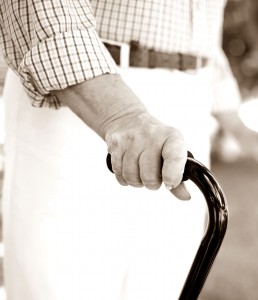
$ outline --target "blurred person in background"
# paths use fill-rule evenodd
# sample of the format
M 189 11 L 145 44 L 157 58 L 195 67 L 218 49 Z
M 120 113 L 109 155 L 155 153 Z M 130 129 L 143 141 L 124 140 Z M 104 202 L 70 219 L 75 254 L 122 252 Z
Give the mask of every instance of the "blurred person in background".
M 239 1 L 229 0 L 225 8 L 224 21 L 224 29 L 222 35 L 222 44 L 227 57 L 225 55 L 223 51 L 218 51 L 216 60 L 213 60 L 214 68 L 214 76 L 219 79 L 220 85 L 214 85 L 215 98 L 222 99 L 219 103 L 214 103 L 213 109 L 213 113 L 218 125 L 218 133 L 215 137 L 212 148 L 213 157 L 221 159 L 223 161 L 235 161 L 244 157 L 251 157 L 258 163 L 258 141 L 257 130 L 254 131 L 245 126 L 245 121 L 240 114 L 243 107 L 242 104 L 253 98 L 257 97 L 257 37 L 257 11 L 258 5 L 256 0 L 245 0 Z M 232 103 L 232 105 L 226 109 L 220 109 L 220 103 Z M 213 82 L 217 82 L 216 78 Z
M 214 99 L 214 84 L 220 86 L 220 77 L 215 78 L 212 63 L 221 47 L 221 35 L 225 0 L 157 1 L 48 1 L 13 1 L 1 2 L 1 50 L 11 69 L 8 73 L 4 90 L 6 126 L 5 156 L 5 173 L 3 193 L 3 210 L 5 257 L 4 262 L 4 276 L 8 300 L 124 299 L 177 299 L 205 228 L 205 202 L 198 199 L 199 194 L 190 184 L 192 201 L 177 201 L 173 195 L 182 200 L 190 199 L 190 195 L 184 184 L 180 183 L 186 158 L 186 149 L 192 151 L 196 158 L 209 166 L 210 156 L 211 108 L 214 100 L 219 103 L 217 111 L 225 111 L 235 106 L 235 101 L 223 103 L 222 99 Z M 105 159 L 107 149 L 111 154 L 115 177 L 121 185 L 114 183 L 114 177 L 106 170 Z M 163 182 L 172 193 L 159 187 Z
M 212 151 L 217 158 L 227 161 L 235 161 L 241 157 L 246 156 L 253 158 L 258 164 L 258 133 L 252 130 L 245 125 L 239 114 L 239 109 L 243 103 L 242 98 L 236 78 L 233 75 L 227 58 L 221 48 L 215 56 L 217 58 L 212 60 L 214 81 L 213 91 L 214 90 L 215 99 L 220 99 L 220 101 L 214 101 L 212 108 L 212 115 L 215 119 L 217 123 L 217 130 L 215 130 L 215 136 L 212 147 Z

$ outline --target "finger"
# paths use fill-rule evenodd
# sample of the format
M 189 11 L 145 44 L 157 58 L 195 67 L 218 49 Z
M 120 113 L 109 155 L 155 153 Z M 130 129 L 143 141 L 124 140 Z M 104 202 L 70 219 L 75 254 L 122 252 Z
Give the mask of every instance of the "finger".
M 123 158 L 123 154 L 122 152 L 114 151 L 111 155 L 111 159 L 112 169 L 118 182 L 122 185 L 125 186 L 129 185 L 128 184 L 124 179 L 122 175 L 122 170 Z
M 162 164 L 162 160 L 160 151 L 156 151 L 153 149 L 150 150 L 146 150 L 141 153 L 139 161 L 140 173 L 140 177 L 142 182 L 145 187 L 151 190 L 157 190 L 161 185 L 162 181 L 161 172 Z
M 189 192 L 186 187 L 184 182 L 181 182 L 177 187 L 170 190 L 170 191 L 174 196 L 180 200 L 190 200 L 191 198 L 191 196 Z
M 177 131 L 175 134 L 167 139 L 163 146 L 162 153 L 163 160 L 162 175 L 162 179 L 165 185 L 169 186 L 174 188 L 178 186 L 182 180 L 182 178 L 187 158 L 187 152 L 183 138 Z
M 139 168 L 139 158 L 140 154 L 134 149 L 133 151 L 127 150 L 124 155 L 123 157 L 122 172 L 122 176 L 125 181 L 130 185 L 136 187 L 141 187 L 144 185 L 143 184 L 140 177 Z

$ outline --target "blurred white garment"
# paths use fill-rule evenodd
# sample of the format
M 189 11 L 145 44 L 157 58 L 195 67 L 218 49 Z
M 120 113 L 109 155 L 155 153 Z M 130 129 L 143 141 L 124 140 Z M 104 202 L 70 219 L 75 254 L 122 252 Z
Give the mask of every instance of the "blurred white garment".
M 106 144 L 90 129 L 66 107 L 55 110 L 47 108 L 33 108 L 17 77 L 9 70 L 4 92 L 6 112 L 6 165 L 3 196 L 4 238 L 5 247 L 4 274 L 8 300 L 155 300 L 159 299 L 166 300 L 177 299 L 204 231 L 206 204 L 198 190 L 189 181 L 188 185 L 193 199 L 186 203 L 175 199 L 169 191 L 163 187 L 157 191 L 120 186 L 115 180 L 114 175 L 107 170 L 105 162 L 106 154 Z M 208 68 L 196 72 L 186 73 L 162 69 L 138 69 L 131 68 L 119 70 L 125 80 L 146 104 L 151 113 L 165 122 L 176 127 L 183 132 L 189 149 L 197 159 L 209 166 L 211 88 Z
M 3 152 L 4 136 L 4 103 L 2 97 L 0 97 L 0 172 L 2 172 L 4 167 L 4 156 Z
M 258 103 L 258 99 L 249 99 L 242 103 L 238 111 L 240 117 L 243 123 L 250 129 L 258 133 L 258 124 L 257 115 Z
M 2 96 L 0 96 L 0 144 L 3 144 L 4 142 L 4 102 Z

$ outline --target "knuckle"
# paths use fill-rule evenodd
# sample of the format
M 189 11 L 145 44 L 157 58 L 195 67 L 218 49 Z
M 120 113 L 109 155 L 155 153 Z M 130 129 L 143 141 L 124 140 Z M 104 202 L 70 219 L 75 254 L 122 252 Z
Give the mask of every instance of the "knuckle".
M 107 141 L 106 139 L 107 143 L 107 148 L 108 152 L 112 154 L 112 152 L 113 152 L 117 149 L 118 145 L 118 143 L 117 139 L 111 138 L 113 137 L 108 137 Z
M 184 139 L 183 136 L 183 134 L 177 129 L 173 127 L 169 127 L 169 136 L 173 137 L 171 138 L 180 139 Z
M 113 163 L 112 161 L 112 166 L 114 174 L 116 174 L 118 176 L 122 176 L 121 168 L 122 170 L 121 164 L 120 164 L 115 161 Z

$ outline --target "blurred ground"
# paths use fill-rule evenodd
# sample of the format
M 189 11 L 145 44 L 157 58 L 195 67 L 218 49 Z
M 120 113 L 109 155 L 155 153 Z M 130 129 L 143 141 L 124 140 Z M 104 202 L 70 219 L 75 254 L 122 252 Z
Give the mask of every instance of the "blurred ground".
M 224 242 L 209 276 L 201 295 L 202 300 L 258 300 L 258 262 L 257 258 L 258 248 L 258 237 L 257 233 L 258 223 L 258 206 L 257 202 L 258 190 L 258 165 L 250 159 L 243 158 L 235 162 L 229 163 L 218 161 L 213 162 L 212 167 L 212 171 L 218 179 L 226 195 L 229 208 L 229 221 L 228 230 Z

